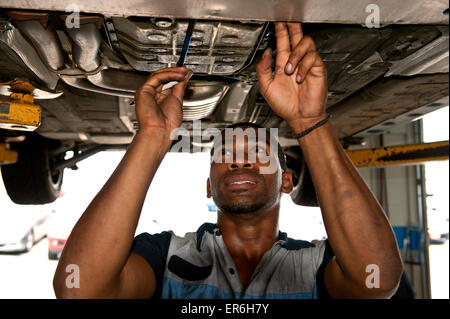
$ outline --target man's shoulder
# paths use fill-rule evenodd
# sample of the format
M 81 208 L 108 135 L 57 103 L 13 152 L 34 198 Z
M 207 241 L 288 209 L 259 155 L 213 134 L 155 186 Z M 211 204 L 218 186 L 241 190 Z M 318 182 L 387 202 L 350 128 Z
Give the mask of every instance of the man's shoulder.
M 309 249 L 307 248 L 316 249 L 323 249 L 326 245 L 328 240 L 326 239 L 316 240 L 312 240 L 310 241 L 288 237 L 286 233 L 280 231 L 279 233 L 279 237 L 282 242 L 281 246 L 286 249 L 290 251 L 298 251 L 302 249 Z
M 204 223 L 195 231 L 187 232 L 183 235 L 178 235 L 172 230 L 163 231 L 158 233 L 151 234 L 147 232 L 141 233 L 135 237 L 135 241 L 144 242 L 150 242 L 154 244 L 159 244 L 157 243 L 166 244 L 174 243 L 183 244 L 190 243 L 197 244 L 197 242 L 201 242 L 203 235 L 207 232 L 212 234 L 217 226 L 212 223 Z
M 285 250 L 286 248 L 285 254 L 291 255 L 298 256 L 298 260 L 301 260 L 304 267 L 310 267 L 303 261 L 310 261 L 311 268 L 316 272 L 323 261 L 327 262 L 332 258 L 333 254 L 331 247 L 327 239 L 314 240 L 310 241 L 295 239 L 287 237 L 281 245 Z

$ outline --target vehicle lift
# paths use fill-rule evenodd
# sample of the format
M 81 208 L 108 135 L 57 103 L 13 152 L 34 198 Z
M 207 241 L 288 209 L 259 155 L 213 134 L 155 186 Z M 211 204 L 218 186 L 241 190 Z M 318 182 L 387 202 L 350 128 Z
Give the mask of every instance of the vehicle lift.
M 0 100 L 0 129 L 16 130 L 23 131 L 34 131 L 40 126 L 41 122 L 42 107 L 34 103 L 34 99 L 45 99 L 58 97 L 62 94 L 62 90 L 55 93 L 46 92 L 37 88 L 29 81 L 16 78 L 14 80 L 7 82 L 0 83 L 0 96 L 10 96 L 8 101 Z M 3 140 L 5 141 L 0 140 L 0 165 L 5 164 L 13 164 L 17 162 L 18 155 L 16 151 L 9 150 L 9 146 L 8 139 Z

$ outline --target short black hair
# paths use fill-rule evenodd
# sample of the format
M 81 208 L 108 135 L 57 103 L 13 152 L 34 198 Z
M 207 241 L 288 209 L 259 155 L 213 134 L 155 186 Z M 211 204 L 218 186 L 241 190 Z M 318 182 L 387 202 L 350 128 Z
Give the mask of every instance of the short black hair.
M 277 143 L 278 155 L 279 162 L 281 167 L 282 171 L 286 172 L 287 168 L 286 157 L 279 143 L 277 138 L 271 134 L 270 130 L 269 132 L 270 138 L 276 142 Z M 257 124 L 250 122 L 237 122 L 239 123 L 234 123 L 227 126 L 222 129 L 220 133 L 221 133 L 222 136 L 225 129 L 231 128 L 244 127 L 249 127 L 257 129 L 261 128 L 266 129 L 268 129 L 267 128 Z M 212 157 L 214 148 L 213 146 L 210 153 Z

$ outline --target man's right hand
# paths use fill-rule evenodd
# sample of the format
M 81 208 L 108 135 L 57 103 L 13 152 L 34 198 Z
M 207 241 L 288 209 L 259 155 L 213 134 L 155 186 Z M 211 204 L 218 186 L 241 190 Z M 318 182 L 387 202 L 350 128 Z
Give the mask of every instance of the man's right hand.
M 136 114 L 140 127 L 140 131 L 144 131 L 148 129 L 160 129 L 169 133 L 180 126 L 182 122 L 182 105 L 185 89 L 189 80 L 193 73 L 192 71 L 184 67 L 172 67 L 163 69 L 153 72 L 147 80 L 135 94 L 136 106 Z M 171 81 L 179 81 L 179 83 L 172 87 L 165 90 L 162 90 L 164 84 Z

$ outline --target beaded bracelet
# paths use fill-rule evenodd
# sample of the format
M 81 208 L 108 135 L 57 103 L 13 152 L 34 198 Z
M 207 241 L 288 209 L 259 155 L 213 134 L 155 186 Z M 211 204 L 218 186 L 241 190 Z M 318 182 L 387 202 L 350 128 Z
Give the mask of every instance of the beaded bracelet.
M 308 134 L 315 129 L 323 125 L 328 122 L 328 121 L 331 117 L 331 115 L 329 113 L 326 118 L 320 121 L 311 127 L 307 129 L 306 130 L 294 135 L 293 137 L 297 139 L 298 139 Z

